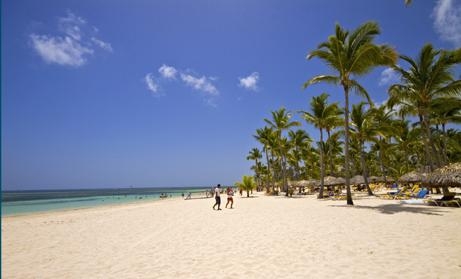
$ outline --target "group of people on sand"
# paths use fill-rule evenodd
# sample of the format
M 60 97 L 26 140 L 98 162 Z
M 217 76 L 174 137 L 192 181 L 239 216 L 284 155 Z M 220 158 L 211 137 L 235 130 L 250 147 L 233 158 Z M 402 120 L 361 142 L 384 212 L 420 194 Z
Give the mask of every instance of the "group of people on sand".
M 216 206 L 217 206 L 217 210 L 223 210 L 220 208 L 221 204 L 221 186 L 219 183 L 216 188 L 214 190 L 215 203 L 213 206 L 213 210 L 216 210 Z M 230 202 L 230 209 L 233 209 L 233 200 L 234 192 L 232 188 L 231 187 L 227 187 L 226 191 L 227 197 L 227 202 L 225 206 L 225 208 L 227 208 Z

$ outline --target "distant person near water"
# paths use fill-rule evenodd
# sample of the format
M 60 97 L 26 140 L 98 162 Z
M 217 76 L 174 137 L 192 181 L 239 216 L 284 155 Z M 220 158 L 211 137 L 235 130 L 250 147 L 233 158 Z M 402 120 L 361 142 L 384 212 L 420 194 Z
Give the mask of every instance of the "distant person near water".
M 221 210 L 220 207 L 221 202 L 220 193 L 220 189 L 221 185 L 219 183 L 216 188 L 214 190 L 215 199 L 215 203 L 213 207 L 213 210 L 215 210 L 215 207 L 218 206 L 218 209 L 216 210 Z
M 225 207 L 227 208 L 228 204 L 231 203 L 230 206 L 231 210 L 233 207 L 233 198 L 234 192 L 232 188 L 230 187 L 228 187 L 226 191 L 227 195 L 227 202 Z

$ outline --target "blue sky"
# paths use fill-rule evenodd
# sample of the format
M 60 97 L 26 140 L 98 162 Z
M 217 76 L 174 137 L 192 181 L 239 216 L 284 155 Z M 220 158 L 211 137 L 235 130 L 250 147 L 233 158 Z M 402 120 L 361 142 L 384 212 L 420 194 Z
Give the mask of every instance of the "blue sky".
M 450 49 L 461 46 L 461 0 L 438 1 L 420 0 L 405 8 L 403 0 L 371 1 L 367 0 L 345 1 L 199 1 L 63 1 L 3 0 L 2 8 L 2 189 L 34 189 L 112 187 L 207 186 L 217 184 L 232 184 L 250 171 L 251 162 L 245 160 L 250 149 L 259 146 L 253 137 L 256 129 L 263 127 L 271 111 L 284 107 L 292 111 L 308 109 L 310 98 L 323 92 L 329 92 L 332 101 L 342 102 L 343 94 L 339 87 L 317 85 L 303 91 L 301 87 L 305 80 L 317 74 L 330 73 L 329 69 L 318 60 L 306 61 L 305 55 L 333 33 L 335 22 L 351 30 L 369 19 L 380 23 L 382 33 L 376 41 L 394 46 L 399 53 L 415 56 L 424 44 L 430 42 L 438 48 Z M 381 67 L 360 80 L 376 102 L 385 101 L 387 87 L 394 77 Z M 315 139 L 318 133 L 310 126 L 302 125 Z M 359 102 L 359 97 L 352 97 L 353 102 Z

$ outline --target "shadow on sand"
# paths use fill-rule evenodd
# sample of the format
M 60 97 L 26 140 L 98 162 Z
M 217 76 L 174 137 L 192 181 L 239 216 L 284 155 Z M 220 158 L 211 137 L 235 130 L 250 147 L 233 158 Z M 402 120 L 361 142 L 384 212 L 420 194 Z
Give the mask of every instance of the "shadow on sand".
M 439 207 L 425 206 L 410 206 L 402 204 L 382 204 L 384 205 L 373 206 L 353 205 L 355 206 L 343 205 L 329 205 L 332 207 L 344 207 L 360 209 L 364 209 L 376 211 L 379 213 L 387 214 L 408 213 L 443 216 L 443 213 L 449 212 Z
M 191 197 L 189 198 L 184 198 L 184 200 L 188 200 L 203 199 L 209 199 L 212 197 Z

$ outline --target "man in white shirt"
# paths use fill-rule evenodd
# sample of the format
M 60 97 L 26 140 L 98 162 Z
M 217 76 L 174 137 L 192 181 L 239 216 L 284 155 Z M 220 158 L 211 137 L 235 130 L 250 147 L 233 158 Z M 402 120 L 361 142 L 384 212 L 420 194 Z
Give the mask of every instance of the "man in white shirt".
M 220 207 L 221 201 L 220 194 L 221 188 L 220 190 L 221 185 L 219 184 L 218 184 L 214 191 L 215 199 L 215 203 L 213 207 L 213 209 L 214 211 L 217 204 L 218 208 L 217 210 L 221 210 Z

